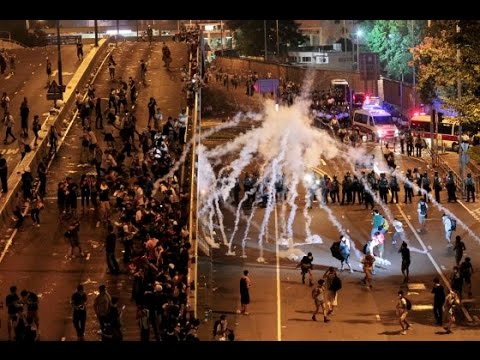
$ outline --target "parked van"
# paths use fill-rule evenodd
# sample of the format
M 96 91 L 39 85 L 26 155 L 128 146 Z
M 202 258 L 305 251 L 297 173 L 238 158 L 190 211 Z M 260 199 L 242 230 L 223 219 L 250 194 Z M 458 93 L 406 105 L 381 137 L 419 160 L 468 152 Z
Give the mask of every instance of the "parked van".
M 390 113 L 387 112 L 377 105 L 366 105 L 361 109 L 355 110 L 353 115 L 352 126 L 353 128 L 358 130 L 362 135 L 366 135 L 369 140 L 375 141 L 393 139 L 398 136 L 399 132 Z

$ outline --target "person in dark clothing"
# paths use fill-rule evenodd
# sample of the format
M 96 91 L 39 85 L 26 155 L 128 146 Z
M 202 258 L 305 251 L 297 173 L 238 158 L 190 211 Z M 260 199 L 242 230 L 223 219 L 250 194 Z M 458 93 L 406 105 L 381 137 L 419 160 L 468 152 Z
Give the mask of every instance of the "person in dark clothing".
M 41 160 L 37 168 L 37 172 L 39 179 L 39 196 L 44 197 L 46 193 L 47 169 L 44 161 L 42 160 Z
M 21 134 L 25 137 L 28 137 L 28 118 L 30 110 L 29 110 L 27 98 L 25 96 L 24 99 L 20 107 L 21 127 L 23 134 Z
M 311 252 L 310 251 L 307 255 L 303 257 L 300 263 L 297 267 L 301 267 L 302 283 L 305 284 L 305 276 L 308 272 L 309 280 L 309 286 L 313 286 L 313 276 L 312 272 L 313 266 L 313 257 Z
M 460 236 L 458 235 L 457 234 L 453 250 L 455 251 L 455 257 L 456 265 L 459 266 L 463 257 L 463 253 L 466 249 L 464 242 L 462 241 Z
M 8 336 L 10 342 L 12 339 L 12 332 L 17 316 L 19 304 L 18 303 L 20 299 L 17 293 L 17 287 L 15 286 L 11 286 L 10 289 L 10 293 L 6 297 L 5 303 L 7 307 L 8 319 Z
M 407 283 L 409 279 L 410 254 L 410 251 L 406 242 L 402 242 L 402 243 L 401 247 L 398 252 L 401 253 L 402 259 L 401 270 L 404 277 L 403 283 Z
M 471 277 L 473 273 L 473 267 L 471 263 L 471 259 L 470 257 L 466 257 L 464 261 L 461 263 L 460 268 L 460 272 L 463 279 L 466 287 L 466 291 L 468 295 L 468 298 L 472 298 Z
M 454 266 L 450 281 L 452 290 L 454 290 L 458 295 L 460 299 L 462 298 L 463 282 L 463 278 L 458 266 Z
M 84 341 L 85 329 L 87 312 L 86 311 L 87 295 L 84 291 L 84 288 L 81 284 L 77 286 L 77 291 L 73 293 L 71 298 L 71 302 L 73 309 L 73 321 L 77 334 L 77 341 Z
M 149 116 L 148 121 L 148 125 L 150 125 L 150 121 L 155 119 L 155 116 L 157 108 L 156 100 L 152 97 L 151 97 L 147 106 L 148 108 Z
M 0 157 L 0 178 L 2 190 L 2 193 L 7 193 L 8 191 L 8 181 L 7 183 L 8 177 L 8 168 L 6 159 L 2 157 Z
M 40 131 L 41 127 L 40 120 L 38 115 L 34 115 L 34 117 L 32 125 L 32 130 L 34 134 L 35 138 L 34 146 L 37 146 L 38 138 L 38 132 Z
M 446 296 L 445 295 L 445 291 L 444 287 L 440 283 L 439 279 L 436 276 L 433 281 L 434 283 L 431 293 L 434 294 L 433 305 L 433 309 L 434 315 L 436 322 L 437 325 L 442 326 L 443 320 L 443 304 L 444 306 Z
M 79 40 L 76 45 L 77 49 L 77 54 L 78 60 L 83 60 L 83 44 L 81 40 Z
M 18 230 L 22 225 L 24 220 L 24 216 L 22 210 L 23 205 L 24 207 L 25 202 L 22 197 L 20 197 L 18 191 L 15 195 L 15 203 L 14 207 L 13 214 L 16 218 L 16 223 L 14 227 Z
M 27 166 L 24 173 L 23 173 L 21 177 L 22 183 L 22 190 L 25 201 L 26 200 L 32 199 L 32 188 L 34 180 L 34 179 L 30 171 L 30 167 Z
M 103 129 L 103 114 L 101 106 L 101 99 L 99 96 L 96 101 L 95 108 L 96 117 L 95 124 L 96 129 Z
M 111 305 L 109 311 L 107 324 L 111 327 L 112 339 L 114 341 L 123 341 L 123 334 L 121 328 L 121 317 L 122 309 L 119 309 L 118 306 L 119 298 L 115 296 L 112 296 L 111 301 Z
M 251 281 L 248 275 L 249 275 L 249 271 L 248 270 L 244 270 L 243 275 L 240 281 L 240 288 L 241 306 L 241 310 L 238 310 L 237 313 L 241 313 L 245 315 L 248 315 L 247 308 L 250 302 L 249 288 L 251 287 Z
M 107 263 L 109 270 L 111 274 L 119 274 L 119 266 L 117 261 L 115 257 L 116 237 L 113 226 L 110 223 L 108 226 L 108 234 L 106 238 L 106 241 L 105 246 Z

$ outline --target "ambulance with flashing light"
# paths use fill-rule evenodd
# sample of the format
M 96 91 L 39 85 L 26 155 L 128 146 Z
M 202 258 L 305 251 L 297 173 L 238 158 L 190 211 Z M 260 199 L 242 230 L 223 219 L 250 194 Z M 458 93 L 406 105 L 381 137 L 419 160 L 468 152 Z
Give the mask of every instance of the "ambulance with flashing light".
M 362 108 L 354 111 L 352 122 L 352 128 L 358 130 L 361 135 L 365 135 L 367 139 L 377 142 L 381 140 L 386 140 L 395 139 L 400 134 L 391 115 L 381 107 L 381 102 L 379 98 L 375 97 L 367 97 Z
M 459 122 L 452 118 L 443 118 L 440 112 L 439 114 L 438 133 L 436 133 L 435 127 L 433 137 L 435 144 L 438 140 L 438 148 L 440 148 L 457 152 L 459 148 Z M 430 149 L 432 136 L 430 129 L 431 116 L 424 113 L 415 113 L 410 120 L 409 125 L 413 136 L 415 137 L 419 134 L 425 141 Z

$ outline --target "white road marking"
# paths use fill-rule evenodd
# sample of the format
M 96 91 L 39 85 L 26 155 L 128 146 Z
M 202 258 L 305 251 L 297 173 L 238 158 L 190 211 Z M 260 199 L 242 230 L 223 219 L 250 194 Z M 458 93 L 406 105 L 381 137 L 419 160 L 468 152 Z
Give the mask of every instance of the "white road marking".
M 424 304 L 426 305 L 420 304 L 416 305 L 412 304 L 412 310 L 414 311 L 418 311 L 431 310 L 433 309 L 433 305 L 429 304 Z
M 379 314 L 376 314 L 375 316 L 377 321 L 381 321 L 381 318 Z
M 407 224 L 427 255 L 435 269 L 440 276 L 444 282 L 446 287 L 451 290 L 450 282 L 445 276 L 437 263 L 430 252 L 427 252 L 427 249 L 424 243 L 411 223 L 407 218 L 406 214 L 404 212 L 398 204 L 396 204 L 399 211 L 406 221 Z M 466 318 L 469 322 L 473 321 L 470 315 L 463 305 L 461 308 Z
M 276 275 L 277 297 L 277 341 L 282 341 L 282 335 L 281 328 L 282 330 L 281 321 L 281 297 L 280 288 L 281 284 L 280 279 L 280 269 L 279 246 L 279 242 L 275 240 L 276 246 Z M 278 232 L 278 224 L 277 207 L 275 204 L 274 209 L 275 233 L 275 239 L 279 239 Z
M 425 284 L 423 283 L 409 283 L 408 285 L 408 289 L 411 290 L 426 290 Z
M 458 200 L 456 201 L 466 210 L 467 210 L 472 217 L 479 222 L 480 222 L 480 217 L 476 212 L 480 210 L 480 208 L 476 209 L 475 212 L 471 210 L 466 206 L 465 205 L 462 201 Z

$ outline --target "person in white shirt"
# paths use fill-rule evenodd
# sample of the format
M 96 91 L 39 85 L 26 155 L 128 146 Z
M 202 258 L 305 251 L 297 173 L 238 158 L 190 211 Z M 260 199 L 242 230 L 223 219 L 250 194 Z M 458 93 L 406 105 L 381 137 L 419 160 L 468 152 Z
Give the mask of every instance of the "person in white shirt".
M 185 135 L 186 129 L 188 122 L 188 116 L 185 109 L 184 108 L 180 114 L 179 113 L 178 119 L 179 139 L 180 144 L 185 144 Z
M 453 233 L 452 226 L 451 218 L 444 213 L 442 216 L 442 221 L 444 226 L 445 234 L 445 238 L 447 242 L 447 246 L 450 247 L 452 246 L 451 241 L 452 231 Z
M 392 237 L 392 245 L 395 245 L 397 242 L 397 240 L 403 240 L 404 232 L 403 228 L 403 224 L 396 218 L 394 218 L 393 225 L 395 232 Z

